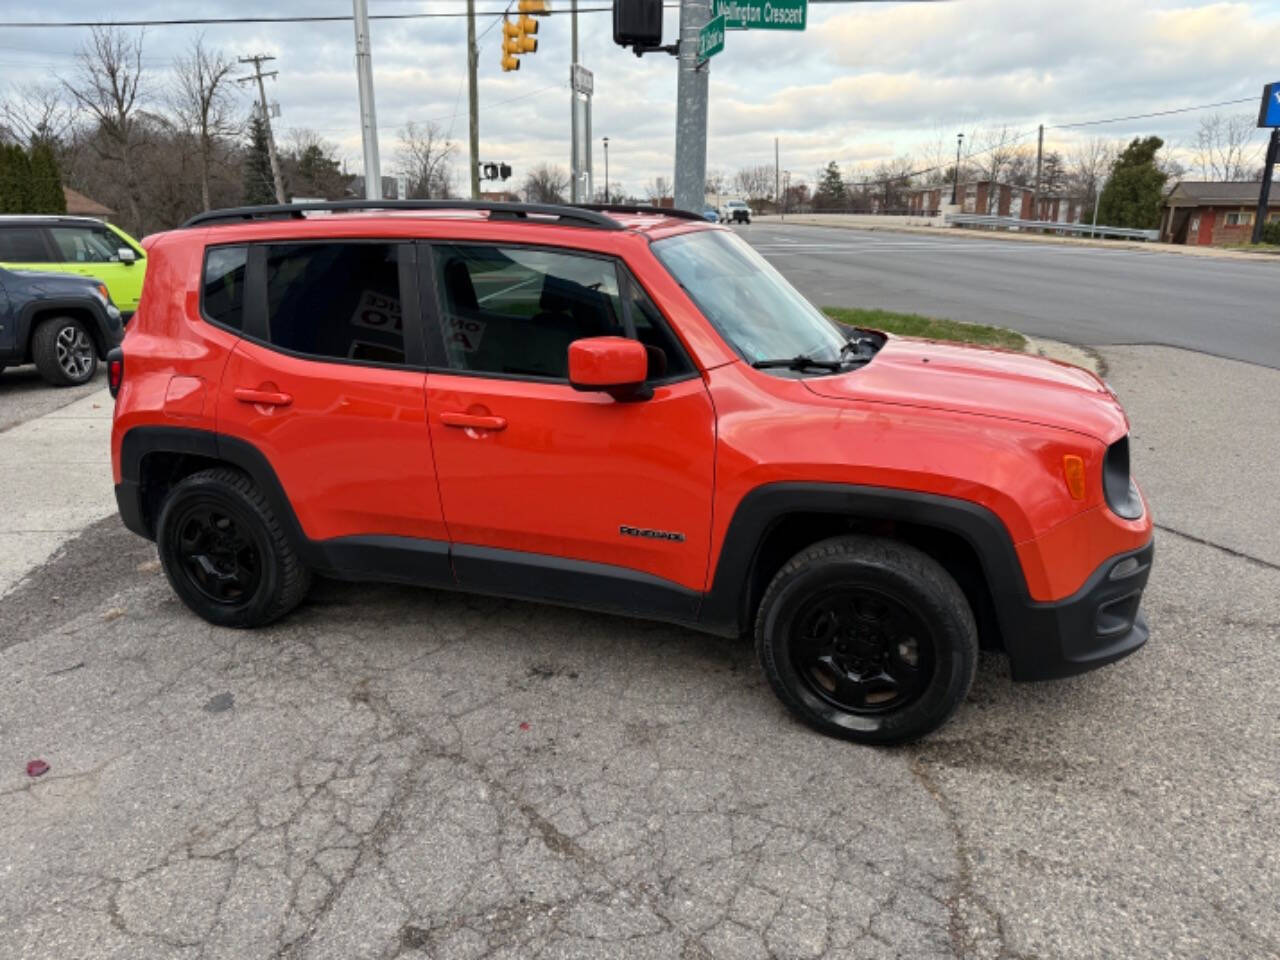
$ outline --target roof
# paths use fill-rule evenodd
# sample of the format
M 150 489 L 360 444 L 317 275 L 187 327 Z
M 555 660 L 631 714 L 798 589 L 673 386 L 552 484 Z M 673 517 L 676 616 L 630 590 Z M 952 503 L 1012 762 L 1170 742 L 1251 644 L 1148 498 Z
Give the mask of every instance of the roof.
M 63 191 L 65 199 L 67 214 L 96 217 L 106 217 L 112 215 L 115 211 L 97 202 L 75 190 L 64 186 Z
M 100 219 L 95 217 L 57 214 L 2 214 L 0 218 L 0 222 L 20 221 L 26 223 L 50 226 L 60 224 L 89 224 L 100 225 Z
M 1235 181 L 1219 182 L 1197 181 L 1179 181 L 1164 200 L 1168 206 L 1256 205 L 1260 197 L 1261 181 Z M 1280 207 L 1280 191 L 1273 186 L 1269 207 Z

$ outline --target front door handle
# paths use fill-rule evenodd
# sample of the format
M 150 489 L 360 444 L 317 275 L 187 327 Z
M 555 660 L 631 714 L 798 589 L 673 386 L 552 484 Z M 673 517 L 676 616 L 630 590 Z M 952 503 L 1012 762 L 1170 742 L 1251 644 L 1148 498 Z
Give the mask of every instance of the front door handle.
M 507 420 L 501 416 L 473 414 L 462 412 L 442 412 L 440 416 L 441 422 L 446 426 L 467 429 L 465 428 L 499 431 L 505 429 L 507 425 Z
M 288 393 L 239 387 L 234 389 L 233 394 L 238 401 L 251 404 L 267 406 L 289 406 L 294 400 Z

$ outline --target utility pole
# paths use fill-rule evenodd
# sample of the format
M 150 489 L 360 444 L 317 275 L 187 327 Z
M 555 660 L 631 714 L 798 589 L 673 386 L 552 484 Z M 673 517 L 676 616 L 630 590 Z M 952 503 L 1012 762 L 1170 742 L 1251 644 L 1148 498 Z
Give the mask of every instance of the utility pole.
M 478 103 L 477 68 L 478 52 L 476 43 L 475 0 L 467 0 L 467 39 L 469 94 L 469 158 L 471 199 L 476 200 L 480 199 L 479 158 Z
M 1269 210 L 1270 193 L 1275 166 L 1280 156 L 1280 127 L 1273 127 L 1271 133 L 1265 157 L 1259 200 L 1251 240 L 1255 244 L 1261 243 L 1263 230 Z
M 579 128 L 579 94 L 576 88 L 576 80 L 578 61 L 578 0 L 571 0 L 571 81 L 570 85 L 571 103 L 571 170 L 570 198 L 573 203 L 590 202 L 591 198 L 582 196 L 582 174 L 580 160 L 582 134 Z
M 964 136 L 963 132 L 957 135 L 957 144 L 956 161 L 953 170 L 953 187 L 951 199 L 951 205 L 954 206 L 958 204 L 958 181 L 960 166 L 961 149 Z
M 606 136 L 602 138 L 604 155 L 605 171 L 605 192 L 604 201 L 606 204 L 611 202 L 611 190 L 609 176 L 609 158 L 608 153 L 609 137 Z
M 356 50 L 356 62 L 361 116 L 366 199 L 377 200 L 382 198 L 382 187 L 377 135 L 377 125 L 371 61 L 367 0 L 353 0 L 353 15 Z
M 780 168 L 779 138 L 775 135 L 775 204 L 781 217 L 782 203 L 782 198 L 780 182 L 781 173 Z
M 256 74 L 237 79 L 237 83 L 243 83 L 256 80 L 259 91 L 261 117 L 265 127 L 269 156 L 277 202 L 281 204 L 285 204 L 284 188 L 270 122 L 269 108 L 265 94 L 264 78 L 277 76 L 279 71 L 272 71 L 264 74 L 261 68 L 263 62 L 275 60 L 273 56 L 257 54 L 252 56 L 239 58 L 239 62 L 254 64 Z
M 675 207 L 689 210 L 701 210 L 705 197 L 706 153 L 708 108 L 709 61 L 698 64 L 698 41 L 700 30 L 711 20 L 712 0 L 681 0 L 678 65 L 676 146 L 675 157 Z
M 1033 195 L 1032 217 L 1027 219 L 1039 219 L 1039 208 L 1041 192 L 1041 179 L 1042 173 L 1043 151 L 1044 125 L 1039 124 L 1036 173 L 1035 184 Z

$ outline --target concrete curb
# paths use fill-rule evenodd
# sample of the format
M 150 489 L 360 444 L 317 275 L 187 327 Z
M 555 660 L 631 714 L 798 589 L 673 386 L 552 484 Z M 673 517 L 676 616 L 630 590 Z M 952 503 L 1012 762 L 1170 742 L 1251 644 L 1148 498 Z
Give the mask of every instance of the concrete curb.
M 1258 262 L 1280 262 L 1280 247 L 1275 251 L 1252 251 L 1121 240 L 1105 240 L 1000 231 L 894 223 L 847 222 L 792 215 L 781 221 L 775 214 L 753 217 L 753 224 L 788 225 L 889 233 L 915 234 L 950 238 L 971 237 L 1017 243 L 1036 243 L 1049 245 L 1131 250 L 1153 253 L 1167 253 L 1175 255 Z

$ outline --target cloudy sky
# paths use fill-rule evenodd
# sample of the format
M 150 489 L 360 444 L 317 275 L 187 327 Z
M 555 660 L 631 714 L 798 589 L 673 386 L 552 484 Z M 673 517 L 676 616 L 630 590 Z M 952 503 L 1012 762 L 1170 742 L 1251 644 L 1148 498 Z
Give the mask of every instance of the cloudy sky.
M 1182 151 L 1187 162 L 1201 112 L 1070 129 L 1053 129 L 1055 124 L 1147 113 L 1240 98 L 1251 100 L 1219 111 L 1254 116 L 1263 83 L 1280 79 L 1280 1 L 1203 3 L 1173 0 L 1075 0 L 1071 5 L 1033 0 L 952 0 L 932 3 L 843 3 L 811 5 L 807 32 L 733 32 L 712 64 L 708 167 L 730 173 L 744 165 L 772 162 L 775 136 L 781 140 L 782 167 L 809 181 L 828 160 L 859 168 L 908 152 L 921 162 L 954 149 L 956 132 L 1006 125 L 1033 144 L 1036 124 L 1046 123 L 1046 146 L 1069 152 L 1083 137 L 1158 134 Z M 277 136 L 294 127 L 311 128 L 333 143 L 354 173 L 362 167 L 351 23 L 148 26 L 143 56 L 153 96 L 164 93 L 170 61 L 202 28 L 207 42 L 232 54 L 274 53 L 280 75 L 267 92 L 281 107 Z M 610 137 L 610 178 L 637 194 L 657 175 L 671 177 L 674 143 L 675 61 L 661 54 L 638 58 L 612 44 L 608 12 L 580 15 L 580 59 L 595 75 L 596 182 L 603 176 L 599 137 Z M 552 0 L 556 14 L 542 21 L 539 51 L 516 73 L 501 73 L 497 16 L 480 17 L 481 159 L 509 161 L 519 174 L 539 161 L 568 165 L 569 0 Z M 409 120 L 437 122 L 458 144 L 459 159 L 466 156 L 465 17 L 373 22 L 374 75 L 384 174 L 394 168 L 397 132 Z M 200 3 L 46 0 L 39 4 L 0 0 L 0 20 L 350 14 L 345 0 L 206 0 Z M 69 73 L 86 30 L 0 27 L 0 88 Z M 464 0 L 368 0 L 372 14 L 461 13 Z M 501 10 L 506 0 L 476 0 L 479 11 Z M 675 39 L 677 10 L 666 14 L 666 37 Z M 584 7 L 603 8 L 609 0 L 580 0 Z

